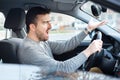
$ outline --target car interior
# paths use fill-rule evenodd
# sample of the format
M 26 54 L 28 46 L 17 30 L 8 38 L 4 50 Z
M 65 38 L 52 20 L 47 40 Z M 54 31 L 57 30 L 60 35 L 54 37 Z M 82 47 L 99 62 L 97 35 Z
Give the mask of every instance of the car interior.
M 4 28 L 10 31 L 11 33 L 11 37 L 7 38 L 7 35 L 4 39 L 0 40 L 0 60 L 1 58 L 3 65 L 4 63 L 15 64 L 20 64 L 17 54 L 18 48 L 21 43 L 22 43 L 22 39 L 26 36 L 25 21 L 25 17 L 27 10 L 31 8 L 32 7 L 39 6 L 48 7 L 50 8 L 52 12 L 60 13 L 72 16 L 86 23 L 88 23 L 91 18 L 95 21 L 99 21 L 94 17 L 90 15 L 82 10 L 81 9 L 82 5 L 83 5 L 89 1 L 93 2 L 102 6 L 106 7 L 104 11 L 103 9 L 103 12 L 106 12 L 106 8 L 109 8 L 118 12 L 119 14 L 120 10 L 119 8 L 120 6 L 120 1 L 118 0 L 109 0 L 105 1 L 99 0 L 0 0 L 0 12 L 2 12 L 3 13 L 5 17 Z M 105 26 L 98 28 L 91 32 L 89 35 L 91 38 L 91 40 L 81 42 L 80 46 L 71 51 L 70 51 L 58 56 L 54 55 L 55 59 L 62 61 L 70 58 L 76 55 L 87 47 L 91 42 L 92 41 L 96 39 L 101 39 L 103 42 L 103 48 L 100 54 L 96 52 L 95 54 L 90 56 L 86 62 L 78 69 L 84 71 L 89 71 L 91 67 L 99 67 L 103 72 L 103 74 L 113 76 L 111 77 L 115 77 L 120 78 L 120 33 L 115 30 L 114 29 L 109 27 L 109 25 L 105 25 Z M 98 10 L 94 9 L 95 6 L 91 6 L 94 7 L 92 8 L 94 13 L 92 14 L 95 16 L 99 16 Z
M 0 44 L 1 54 L 2 55 L 0 55 L 2 59 L 3 63 L 19 63 L 19 61 L 17 57 L 17 50 L 22 41 L 21 37 L 22 38 L 24 38 L 24 37 L 26 33 L 23 29 L 23 28 L 25 25 L 25 11 L 23 9 L 19 8 L 13 8 L 12 10 L 11 8 L 7 15 L 4 26 L 6 30 L 7 29 L 8 29 L 12 31 L 12 36 L 17 38 L 7 38 L 1 41 L 0 42 L 1 46 Z

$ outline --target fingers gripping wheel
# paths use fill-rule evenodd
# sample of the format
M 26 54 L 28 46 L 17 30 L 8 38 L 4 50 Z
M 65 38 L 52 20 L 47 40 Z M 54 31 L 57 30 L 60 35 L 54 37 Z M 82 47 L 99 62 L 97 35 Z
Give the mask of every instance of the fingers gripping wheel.
M 99 52 L 97 50 L 97 52 L 91 55 L 88 59 L 85 64 L 85 70 L 88 70 L 92 67 L 94 67 L 96 57 L 99 56 Z M 99 31 L 97 31 L 93 37 L 91 41 L 92 43 L 93 40 L 100 39 L 101 41 L 102 37 L 102 33 Z

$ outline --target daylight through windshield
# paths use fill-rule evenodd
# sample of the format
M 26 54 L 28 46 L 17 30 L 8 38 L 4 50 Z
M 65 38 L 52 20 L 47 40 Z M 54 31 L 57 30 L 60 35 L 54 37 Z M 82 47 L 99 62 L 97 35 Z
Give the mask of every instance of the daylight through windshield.
M 106 20 L 108 25 L 113 28 L 119 32 L 120 32 L 120 14 L 117 12 L 107 8 L 107 11 L 105 12 L 100 11 L 102 12 L 100 12 L 98 11 L 100 15 L 98 16 L 94 16 L 96 19 L 101 20 Z M 99 5 L 89 1 L 90 2 L 85 3 L 81 8 L 83 11 L 91 15 L 92 17 L 93 15 L 91 7 L 93 6 L 96 6 L 96 4 L 98 9 L 99 7 Z M 88 9 L 88 7 L 89 7 L 89 8 Z

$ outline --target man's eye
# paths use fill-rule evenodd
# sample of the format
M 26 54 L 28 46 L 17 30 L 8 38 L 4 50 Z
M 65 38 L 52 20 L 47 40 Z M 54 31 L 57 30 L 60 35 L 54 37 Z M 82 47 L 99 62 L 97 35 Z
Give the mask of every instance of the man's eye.
M 45 21 L 42 23 L 51 23 L 49 21 Z

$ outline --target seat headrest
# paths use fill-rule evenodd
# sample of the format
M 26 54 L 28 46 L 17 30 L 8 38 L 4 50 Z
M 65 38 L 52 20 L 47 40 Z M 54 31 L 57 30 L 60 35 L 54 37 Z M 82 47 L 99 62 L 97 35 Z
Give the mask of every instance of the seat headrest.
M 21 29 L 25 26 L 25 11 L 23 9 L 19 8 L 13 8 L 8 12 L 5 22 L 4 27 L 8 29 L 16 30 Z

